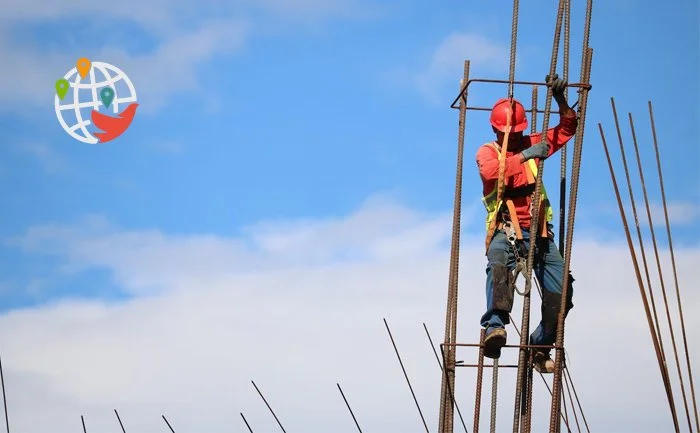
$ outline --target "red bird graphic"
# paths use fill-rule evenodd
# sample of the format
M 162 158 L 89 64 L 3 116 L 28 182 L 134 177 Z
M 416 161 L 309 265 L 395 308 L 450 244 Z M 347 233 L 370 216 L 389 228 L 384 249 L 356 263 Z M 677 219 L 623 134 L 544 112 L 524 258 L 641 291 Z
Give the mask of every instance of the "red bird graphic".
M 116 117 L 107 116 L 94 110 L 91 113 L 91 117 L 92 121 L 96 127 L 105 132 L 97 132 L 93 134 L 98 138 L 100 143 L 104 143 L 113 140 L 122 134 L 130 125 L 135 114 L 136 108 L 140 105 L 136 103 L 132 103 Z

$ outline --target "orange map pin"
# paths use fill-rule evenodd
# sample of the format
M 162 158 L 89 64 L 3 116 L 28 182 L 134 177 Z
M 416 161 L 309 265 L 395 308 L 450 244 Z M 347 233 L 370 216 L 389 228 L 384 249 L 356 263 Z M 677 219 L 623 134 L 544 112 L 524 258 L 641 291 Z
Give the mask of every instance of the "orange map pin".
M 85 79 L 91 67 L 91 63 L 89 59 L 85 58 L 81 58 L 76 62 L 76 66 L 81 78 Z

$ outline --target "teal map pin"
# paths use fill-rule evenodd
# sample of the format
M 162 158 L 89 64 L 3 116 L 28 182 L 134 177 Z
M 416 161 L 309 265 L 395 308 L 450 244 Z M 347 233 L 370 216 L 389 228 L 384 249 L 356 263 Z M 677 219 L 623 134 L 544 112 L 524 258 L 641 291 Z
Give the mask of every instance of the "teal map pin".
M 62 100 L 65 96 L 70 86 L 68 80 L 64 79 L 66 78 L 62 78 L 58 80 L 57 80 L 55 84 L 56 91 L 60 99 Z
M 109 107 L 114 97 L 114 90 L 108 87 L 104 87 L 100 92 L 100 96 L 102 101 L 105 105 L 105 107 Z

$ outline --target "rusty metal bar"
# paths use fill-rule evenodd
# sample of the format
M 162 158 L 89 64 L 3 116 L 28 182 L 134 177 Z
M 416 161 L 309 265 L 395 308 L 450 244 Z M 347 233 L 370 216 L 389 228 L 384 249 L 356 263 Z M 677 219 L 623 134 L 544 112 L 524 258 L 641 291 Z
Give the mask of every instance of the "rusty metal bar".
M 254 433 L 252 429 L 242 412 L 241 411 L 240 415 L 247 428 L 250 433 Z
M 470 85 L 477 82 L 493 84 L 510 84 L 510 80 L 492 79 L 475 78 L 466 80 L 462 85 L 461 91 L 453 101 L 450 107 L 457 110 L 459 107 L 455 105 L 464 95 Z M 535 81 L 522 81 L 514 80 L 513 83 L 519 85 L 524 85 L 547 86 L 547 83 Z M 592 85 L 585 83 L 569 83 L 568 87 L 581 89 L 582 90 L 592 90 Z
M 571 402 L 573 416 L 578 429 L 579 433 L 581 432 L 580 424 L 579 423 L 578 418 L 574 404 L 574 402 L 570 387 L 569 382 L 566 375 L 563 375 L 563 380 L 569 397 L 569 401 Z M 562 393 L 563 398 L 566 394 Z M 566 411 L 566 407 L 564 410 Z M 568 415 L 567 413 L 567 417 L 568 419 Z
M 339 384 L 338 382 L 337 384 L 338 390 L 339 390 L 342 397 L 350 413 L 357 428 L 360 433 L 362 433 L 362 431 L 352 409 L 349 404 L 342 389 Z
M 121 429 L 123 433 L 126 433 L 126 431 L 119 415 L 116 409 L 114 409 L 114 411 L 120 425 Z
M 648 221 L 653 245 L 658 274 L 661 286 L 663 299 L 669 328 L 673 351 L 677 368 L 684 406 L 686 414 L 689 429 L 692 431 L 692 424 L 680 362 L 678 353 L 673 325 L 670 314 L 669 306 L 657 244 L 653 222 L 643 172 L 632 114 L 628 112 L 629 121 L 632 134 L 637 164 L 643 193 Z M 649 289 L 651 294 L 651 283 L 649 280 Z
M 659 366 L 664 384 L 667 390 L 667 397 L 669 400 L 669 407 L 671 410 L 676 431 L 679 431 L 678 423 L 671 396 L 668 392 L 668 383 L 665 375 L 659 347 L 649 306 L 636 255 L 622 202 L 610 156 L 601 123 L 598 123 L 601 138 L 606 155 L 613 185 L 615 192 L 622 221 L 634 269 L 647 320 Z
M 502 346 L 502 348 L 528 348 L 551 349 L 562 348 L 556 345 L 543 345 L 521 344 L 507 344 Z M 442 342 L 441 346 L 469 347 L 483 347 L 483 344 L 475 343 L 451 343 L 447 344 Z
M 257 386 L 254 381 L 251 380 L 251 382 L 269 410 L 273 416 L 280 428 L 284 433 L 286 433 L 286 432 L 279 419 L 272 408 L 269 404 L 260 390 Z
M 700 422 L 698 417 L 698 413 L 696 401 L 694 384 L 692 374 L 687 342 L 684 317 L 681 302 L 679 286 L 676 266 L 671 233 L 665 193 L 656 132 L 652 104 L 649 100 L 648 105 L 654 145 L 657 164 L 657 168 L 659 180 L 666 225 L 667 237 L 668 240 L 675 285 L 677 300 L 683 340 L 692 398 L 695 416 L 696 427 L 696 431 L 700 432 Z
M 567 164 L 568 160 L 567 155 L 568 146 L 563 146 L 560 150 L 561 167 L 560 168 L 560 189 L 559 212 L 559 246 L 560 254 L 565 255 L 564 247 L 565 232 L 566 200 L 567 170 Z M 563 65 L 563 79 L 568 82 L 569 77 L 570 45 L 570 23 L 571 7 L 570 0 L 567 0 L 564 5 L 565 9 L 564 22 L 564 42 Z M 569 101 L 569 91 L 568 86 L 565 90 L 565 98 Z M 582 52 L 582 58 L 585 57 L 585 52 Z
M 4 411 L 5 418 L 6 428 L 7 433 L 10 433 L 9 420 L 7 405 L 6 392 L 5 387 L 4 374 L 1 356 L 0 358 L 0 381 L 2 388 Z
M 430 334 L 425 323 L 422 324 L 425 330 L 429 343 L 438 363 L 440 369 L 443 370 L 443 365 L 438 354 Z M 469 432 L 467 431 L 466 425 L 462 416 L 461 411 L 454 397 L 454 394 L 451 389 L 449 389 L 452 403 L 453 403 L 457 411 L 459 417 L 464 429 L 465 433 Z
M 573 380 L 571 376 L 569 364 L 563 370 L 566 375 L 568 375 L 568 379 L 575 397 L 578 408 L 585 426 L 588 433 L 590 433 L 590 429 L 588 425 L 587 420 L 583 411 Z
M 492 362 L 492 390 L 491 401 L 490 424 L 490 433 L 495 433 L 496 423 L 497 398 L 498 386 L 498 375 L 499 359 L 495 358 Z
M 165 416 L 166 415 L 162 415 L 162 418 L 168 427 L 171 431 L 173 433 L 175 433 L 175 431 Z
M 393 337 L 387 322 L 384 317 L 384 323 L 390 338 L 397 357 L 405 378 L 409 387 L 411 393 L 426 431 L 426 433 L 430 433 L 421 409 L 412 386 L 402 361 Z
M 621 154 L 625 176 L 627 182 L 631 206 L 632 208 L 634 221 L 641 251 L 642 261 L 649 290 L 649 298 L 651 302 L 653 316 L 656 326 L 658 345 L 658 353 L 660 366 L 662 369 L 662 375 L 674 418 L 674 423 L 677 422 L 676 415 L 675 401 L 671 384 L 660 327 L 655 305 L 654 295 L 652 289 L 651 284 L 643 241 L 639 224 L 635 201 L 622 139 L 613 97 L 611 103 L 617 132 L 619 140 Z
M 562 427 L 559 418 L 562 373 L 564 354 L 564 339 L 565 319 L 568 302 L 570 266 L 578 191 L 581 160 L 587 108 L 588 90 L 584 90 L 580 95 L 579 118 L 574 145 L 574 154 L 572 160 L 572 174 L 569 204 L 569 214 L 567 219 L 566 242 L 564 257 L 564 268 L 562 276 L 562 293 L 559 311 L 555 344 L 558 346 L 555 352 L 553 386 L 553 395 L 550 413 L 550 431 L 558 433 Z M 593 50 L 585 45 L 587 47 L 582 60 L 582 81 L 588 83 L 590 79 Z M 590 25 L 590 13 L 587 17 L 587 26 Z M 587 34 L 583 43 L 587 44 Z M 591 4 L 589 0 L 589 8 Z
M 485 335 L 485 329 L 480 329 L 480 348 L 478 354 L 477 375 L 475 397 L 475 402 L 473 426 L 473 433 L 478 433 L 480 425 L 480 415 L 482 394 L 483 380 L 484 356 L 484 350 L 483 346 Z
M 532 201 L 535 217 L 531 219 L 530 228 L 530 238 L 525 275 L 527 283 L 532 281 L 536 244 L 538 243 L 540 230 L 539 212 L 541 200 L 544 166 L 544 159 L 540 159 L 538 163 L 535 189 Z M 523 397 L 523 384 L 526 380 L 527 372 L 526 364 L 529 356 L 529 351 L 519 348 L 518 362 L 519 366 L 517 376 L 514 402 L 513 433 L 519 433 L 521 421 L 521 415 L 520 411 Z M 548 75 L 553 76 L 556 70 L 563 15 L 564 0 L 559 0 L 550 65 Z M 523 309 L 520 345 L 527 344 L 529 336 L 530 314 L 530 302 L 531 296 L 529 291 L 523 297 Z M 543 122 L 543 129 L 544 139 L 547 140 L 547 132 L 549 126 L 551 103 L 551 88 L 547 86 L 547 92 L 545 98 L 545 110 Z
M 519 8 L 519 0 L 513 0 L 512 24 L 511 31 L 510 59 L 509 68 L 509 85 L 508 94 L 509 98 L 513 98 L 514 88 L 516 57 L 516 52 L 518 28 Z
M 457 163 L 455 179 L 455 190 L 453 206 L 453 221 L 450 260 L 448 282 L 448 291 L 444 343 L 456 343 L 459 260 L 461 225 L 462 191 L 465 129 L 466 119 L 467 93 L 462 91 L 459 113 L 457 153 Z M 442 378 L 440 408 L 439 433 L 452 433 L 454 428 L 454 418 L 452 398 L 455 387 L 455 349 L 450 348 L 445 359 Z M 467 59 L 464 63 L 463 78 L 460 85 L 469 79 L 470 63 Z

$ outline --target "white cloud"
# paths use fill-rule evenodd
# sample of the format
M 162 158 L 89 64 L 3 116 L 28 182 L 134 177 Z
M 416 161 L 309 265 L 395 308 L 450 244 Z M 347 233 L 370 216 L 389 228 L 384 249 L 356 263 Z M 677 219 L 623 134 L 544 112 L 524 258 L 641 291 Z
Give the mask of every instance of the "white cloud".
M 356 430 L 335 385 L 339 381 L 365 431 L 400 432 L 421 429 L 420 421 L 381 319 L 388 320 L 431 430 L 437 426 L 440 373 L 420 323 L 426 322 L 435 342 L 441 342 L 448 266 L 449 214 L 423 214 L 386 201 L 375 201 L 346 218 L 288 223 L 269 222 L 250 228 L 243 237 L 171 236 L 155 231 L 123 231 L 96 217 L 71 227 L 47 226 L 29 230 L 17 245 L 35 253 L 45 252 L 64 257 L 71 270 L 101 268 L 109 270 L 122 290 L 135 296 L 120 302 L 70 300 L 8 312 L 0 318 L 0 337 L 13 432 L 74 431 L 84 413 L 89 430 L 118 431 L 112 408 L 118 408 L 128 431 L 161 431 L 166 428 L 159 415 L 166 414 L 176 431 L 222 432 L 245 428 L 238 413 L 243 411 L 255 431 L 274 431 L 276 424 L 249 381 L 256 380 L 288 431 L 349 433 Z M 577 239 L 572 268 L 577 278 L 575 306 L 567 323 L 567 345 L 573 377 L 590 426 L 594 431 L 655 432 L 671 428 L 663 391 L 627 249 L 623 244 L 607 244 Z M 484 256 L 482 235 L 463 235 L 458 340 L 476 342 L 483 305 Z M 700 308 L 700 296 L 687 288 L 700 252 L 697 248 L 676 252 L 684 289 L 684 312 Z M 503 368 L 500 375 L 498 426 L 510 426 L 515 372 Z M 458 372 L 458 396 L 465 417 L 471 418 L 475 371 L 461 368 Z M 543 383 L 536 377 L 534 431 L 547 430 L 549 403 Z M 700 320 L 686 312 L 692 359 L 697 359 Z M 476 360 L 476 352 L 460 348 L 458 359 Z M 490 374 L 485 373 L 484 407 L 488 407 Z M 539 298 L 533 295 L 533 319 L 539 319 Z M 508 354 L 501 363 L 513 363 L 515 354 Z M 488 412 L 484 411 L 482 428 L 487 428 Z M 510 342 L 517 338 L 511 327 Z
M 475 72 L 506 73 L 508 68 L 509 51 L 506 46 L 483 35 L 474 33 L 463 33 L 457 32 L 449 35 L 435 48 L 426 67 L 413 75 L 413 83 L 420 92 L 427 98 L 433 100 L 438 97 L 438 93 L 446 83 L 451 81 L 452 85 L 449 89 L 457 89 L 463 72 L 464 60 L 470 60 L 470 66 L 471 76 L 474 77 Z
M 140 112 L 153 112 L 165 106 L 169 97 L 188 91 L 200 91 L 199 69 L 219 55 L 229 55 L 241 49 L 250 36 L 252 21 L 258 19 L 250 8 L 292 16 L 310 16 L 315 19 L 345 13 L 357 4 L 352 0 L 338 0 L 329 2 L 306 0 L 251 2 L 234 6 L 215 0 L 202 2 L 174 1 L 148 1 L 128 0 L 113 4 L 80 0 L 71 0 L 64 2 L 30 2 L 10 0 L 3 4 L 3 13 L 0 19 L 0 55 L 11 68 L 0 69 L 0 80 L 14 84 L 6 87 L 0 96 L 0 107 L 30 114 L 35 106 L 44 106 L 51 98 L 47 96 L 47 88 L 52 88 L 56 78 L 68 71 L 77 58 L 84 56 L 84 46 L 79 40 L 61 49 L 43 49 L 26 40 L 19 40 L 13 36 L 17 28 L 27 24 L 59 22 L 66 18 L 90 17 L 90 22 L 116 20 L 135 24 L 155 38 L 158 47 L 152 52 L 136 54 L 113 44 L 100 47 L 89 57 L 117 65 L 127 73 L 134 83 L 141 103 Z M 94 25 L 93 31 L 104 31 L 99 25 Z

